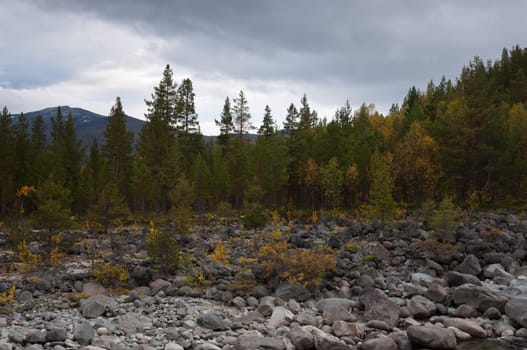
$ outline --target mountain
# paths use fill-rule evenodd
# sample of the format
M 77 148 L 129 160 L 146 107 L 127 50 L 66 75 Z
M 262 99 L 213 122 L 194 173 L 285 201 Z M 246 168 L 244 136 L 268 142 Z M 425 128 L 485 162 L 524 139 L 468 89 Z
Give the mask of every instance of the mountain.
M 84 146 L 88 148 L 92 143 L 94 138 L 97 138 L 100 146 L 102 144 L 104 132 L 108 121 L 107 117 L 81 108 L 66 106 L 60 106 L 65 120 L 71 111 L 75 128 L 78 138 L 82 141 Z M 49 137 L 51 130 L 51 117 L 56 117 L 57 107 L 51 107 L 36 111 L 24 113 L 28 120 L 30 128 L 35 118 L 40 115 L 45 119 L 45 131 Z M 125 120 L 127 129 L 128 130 L 133 132 L 136 142 L 139 133 L 145 123 L 146 122 L 127 115 Z M 14 116 L 16 119 L 18 116 Z

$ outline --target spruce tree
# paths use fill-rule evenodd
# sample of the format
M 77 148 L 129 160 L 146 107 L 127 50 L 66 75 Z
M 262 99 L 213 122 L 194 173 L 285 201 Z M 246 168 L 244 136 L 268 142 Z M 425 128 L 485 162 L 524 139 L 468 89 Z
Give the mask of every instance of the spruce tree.
M 215 124 L 220 128 L 220 134 L 218 137 L 218 144 L 223 145 L 223 146 L 227 145 L 230 134 L 234 131 L 234 127 L 232 115 L 230 102 L 229 97 L 226 97 L 222 113 L 220 117 L 220 121 L 215 120 Z
M 299 111 L 299 122 L 298 126 L 300 130 L 310 129 L 316 126 L 318 120 L 316 111 L 312 111 L 309 105 L 306 94 L 305 93 L 301 100 L 301 107 Z
M 195 104 L 194 99 L 195 95 L 193 88 L 192 81 L 188 78 L 183 80 L 180 86 L 178 87 L 175 108 L 176 127 L 179 133 L 186 135 L 199 132 L 199 123 L 197 117 L 198 116 L 195 110 Z
M 15 180 L 17 188 L 21 187 L 28 184 L 30 169 L 30 138 L 28 121 L 23 112 L 18 117 L 17 123 L 15 127 L 14 171 Z
M 105 160 L 108 177 L 118 184 L 120 192 L 124 195 L 128 192 L 129 172 L 132 154 L 133 133 L 126 130 L 126 116 L 119 97 L 117 97 L 114 106 L 112 106 L 104 134 L 105 142 L 101 148 L 102 154 Z
M 295 133 L 298 128 L 298 111 L 294 104 L 292 103 L 291 103 L 287 110 L 287 114 L 284 124 L 283 122 L 284 130 L 285 134 L 289 137 L 293 137 Z
M 263 119 L 262 124 L 258 131 L 258 135 L 263 136 L 267 139 L 275 133 L 275 123 L 271 114 L 271 110 L 268 104 L 265 107 L 265 113 Z
M 238 97 L 234 99 L 233 113 L 234 117 L 234 124 L 235 126 L 234 131 L 238 136 L 241 141 L 243 135 L 248 133 L 250 130 L 254 129 L 250 121 L 251 116 L 249 110 L 248 102 L 242 89 Z
M 155 115 L 160 118 L 165 125 L 171 127 L 175 127 L 176 121 L 175 113 L 176 109 L 176 99 L 177 93 L 176 88 L 177 86 L 173 79 L 173 72 L 169 65 L 167 64 L 163 72 L 162 78 L 158 86 L 154 88 L 154 92 L 151 96 L 152 100 L 145 100 L 149 112 L 145 115 L 148 120 Z
M 6 107 L 4 105 L 0 118 L 0 176 L 2 180 L 0 183 L 0 216 L 3 217 L 7 214 L 10 206 L 10 203 L 13 198 L 15 191 L 12 181 L 14 168 L 13 164 L 14 158 L 14 146 L 13 127 L 11 124 L 11 115 Z

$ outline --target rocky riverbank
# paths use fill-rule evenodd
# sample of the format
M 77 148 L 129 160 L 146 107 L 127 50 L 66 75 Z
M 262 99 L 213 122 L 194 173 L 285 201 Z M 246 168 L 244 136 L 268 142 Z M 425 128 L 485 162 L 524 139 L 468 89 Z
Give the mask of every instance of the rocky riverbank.
M 0 349 L 269 349 L 359 349 L 370 350 L 452 349 L 471 339 L 496 338 L 507 348 L 520 349 L 527 345 L 527 268 L 523 267 L 526 251 L 527 223 L 514 214 L 484 214 L 459 225 L 455 233 L 440 241 L 421 224 L 410 221 L 400 223 L 395 229 L 342 218 L 334 219 L 323 217 L 314 225 L 299 223 L 265 228 L 260 234 L 244 231 L 235 224 L 196 227 L 191 235 L 185 238 L 185 250 L 190 258 L 187 266 L 174 275 L 160 275 L 143 252 L 146 230 L 130 229 L 106 237 L 93 232 L 71 232 L 63 234 L 71 243 L 67 249 L 67 257 L 62 266 L 33 273 L 5 272 L 0 278 L 0 295 L 7 297 L 13 292 L 13 302 L 0 306 Z M 261 268 L 244 260 L 256 251 L 262 240 L 274 230 L 283 231 L 290 246 L 306 249 L 330 245 L 337 259 L 336 269 L 316 288 L 261 277 Z M 93 259 L 122 266 L 129 271 L 128 291 L 121 295 L 114 294 L 92 279 Z M 7 250 L 4 243 L 0 262 L 5 268 L 16 263 L 16 252 Z M 224 246 L 229 258 L 220 263 L 211 257 L 219 241 Z M 29 248 L 38 253 L 40 245 L 32 244 Z

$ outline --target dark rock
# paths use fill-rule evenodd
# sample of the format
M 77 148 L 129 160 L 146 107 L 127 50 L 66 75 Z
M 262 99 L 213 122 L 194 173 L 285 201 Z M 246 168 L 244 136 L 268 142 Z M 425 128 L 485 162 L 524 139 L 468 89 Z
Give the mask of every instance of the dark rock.
M 406 333 L 407 332 L 400 331 L 398 332 L 393 332 L 388 335 L 390 337 L 395 340 L 398 346 L 399 350 L 413 350 L 411 342 Z
M 151 294 L 154 295 L 155 295 L 161 291 L 165 291 L 167 288 L 171 286 L 171 283 L 165 280 L 161 279 L 157 279 L 149 283 L 149 286 L 151 290 Z
M 395 340 L 390 337 L 386 336 L 366 340 L 364 343 L 363 342 L 359 348 L 359 349 L 364 350 L 399 350 L 399 348 Z
M 312 334 L 303 328 L 299 326 L 293 326 L 289 334 L 291 341 L 295 347 L 295 349 L 302 350 L 310 350 L 315 348 L 314 342 L 314 338 Z
M 216 314 L 210 313 L 205 313 L 207 314 L 202 314 L 198 316 L 196 323 L 200 326 L 209 329 L 218 331 L 222 331 L 230 329 L 228 324 L 222 316 Z
M 265 337 L 260 334 L 256 335 L 252 334 L 245 334 L 238 337 L 237 341 L 234 347 L 235 350 L 258 350 L 262 349 L 269 350 L 285 350 L 285 345 L 283 341 L 277 338 Z
M 505 304 L 509 301 L 508 297 L 485 287 L 471 284 L 464 284 L 454 289 L 452 295 L 454 303 L 458 305 L 465 304 L 473 306 L 481 312 L 485 312 L 489 307 L 494 307 L 501 311 L 505 309 Z
M 356 304 L 352 300 L 341 298 L 326 298 L 328 299 L 323 299 L 316 303 L 316 307 L 322 312 L 322 316 L 326 321 L 330 325 L 337 321 L 348 321 L 352 322 L 356 321 L 356 317 L 350 312 L 351 308 Z
M 366 326 L 370 328 L 377 329 L 389 332 L 391 329 L 386 322 L 385 322 L 381 320 L 371 320 L 366 323 Z
M 497 320 L 501 318 L 501 314 L 499 310 L 498 309 L 494 307 L 491 307 L 487 309 L 483 315 L 483 319 L 484 318 L 492 320 Z
M 46 341 L 46 335 L 44 332 L 37 330 L 32 330 L 27 333 L 25 338 L 25 342 L 32 344 L 38 343 L 39 344 L 44 344 Z
M 414 295 L 407 303 L 407 308 L 411 315 L 417 318 L 428 318 L 435 314 L 436 311 L 436 307 L 435 303 L 424 297 L 420 295 Z
M 428 326 L 410 326 L 407 330 L 408 337 L 412 343 L 419 346 L 423 346 L 430 349 L 437 349 L 439 350 L 444 349 L 446 350 L 451 349 L 455 349 L 457 344 L 456 338 L 454 333 L 452 330 L 438 327 Z
M 64 328 L 56 328 L 49 330 L 46 334 L 46 341 L 51 342 L 55 342 L 62 341 L 66 340 L 67 336 L 67 330 Z
M 480 316 L 480 314 L 477 309 L 470 305 L 466 304 L 462 304 L 453 312 L 453 316 L 463 318 L 475 318 Z
M 78 324 L 74 327 L 74 331 L 73 338 L 76 341 L 82 346 L 86 346 L 91 344 L 93 338 L 95 333 L 93 328 L 89 323 L 85 322 Z
M 311 333 L 314 338 L 315 348 L 318 350 L 347 350 L 348 346 L 338 338 L 323 331 L 315 327 L 311 326 L 305 326 L 304 329 Z
M 439 283 L 437 282 L 433 282 L 426 291 L 424 295 L 427 298 L 433 301 L 440 303 L 444 301 L 448 295 L 448 289 L 444 287 Z
M 149 267 L 141 266 L 135 266 L 137 267 L 133 268 L 129 275 L 131 280 L 135 281 L 138 287 L 139 286 L 148 286 L 149 284 L 152 280 L 153 275 L 152 271 Z
M 482 269 L 480 265 L 479 261 L 475 255 L 469 254 L 471 255 L 466 256 L 462 263 L 455 268 L 455 271 L 466 274 L 469 274 L 475 276 L 479 275 L 481 273 Z
M 282 299 L 282 300 L 287 301 L 291 299 L 301 302 L 308 300 L 311 296 L 311 292 L 306 288 L 299 284 L 286 284 L 280 286 L 275 292 L 275 296 Z
M 449 271 L 445 274 L 445 278 L 449 286 L 454 287 L 466 284 L 478 285 L 479 286 L 481 285 L 481 281 L 476 277 L 472 275 L 468 274 L 464 274 L 456 271 Z
M 505 306 L 505 313 L 512 319 L 516 322 L 523 327 L 527 327 L 527 296 L 517 296 L 508 301 Z
M 400 307 L 393 301 L 388 298 L 384 293 L 377 289 L 369 289 L 360 297 L 360 301 L 364 307 L 364 316 L 366 320 L 384 320 L 391 328 L 395 327 L 399 317 Z

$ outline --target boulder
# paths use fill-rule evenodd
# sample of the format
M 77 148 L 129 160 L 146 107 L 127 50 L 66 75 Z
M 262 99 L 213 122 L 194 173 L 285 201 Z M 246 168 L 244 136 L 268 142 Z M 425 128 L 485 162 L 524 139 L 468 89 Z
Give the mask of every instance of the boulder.
M 93 327 L 87 322 L 82 322 L 84 323 L 77 324 L 74 328 L 74 330 L 73 339 L 78 342 L 81 346 L 85 346 L 90 345 L 95 334 Z
M 339 298 L 326 298 L 328 299 L 323 299 L 316 303 L 316 307 L 322 312 L 322 316 L 326 321 L 330 325 L 337 321 L 348 321 L 352 322 L 356 321 L 356 317 L 349 311 L 356 303 L 349 299 Z
M 366 340 L 359 348 L 362 350 L 399 350 L 399 348 L 395 340 L 390 337 L 386 336 Z
M 407 303 L 407 308 L 411 315 L 417 318 L 428 318 L 434 315 L 436 311 L 436 307 L 435 303 L 424 297 L 420 295 L 414 295 Z
M 83 317 L 90 318 L 95 318 L 101 316 L 105 313 L 107 306 L 111 303 L 112 299 L 105 295 L 96 295 L 89 298 L 81 303 L 81 313 Z
M 365 332 L 365 328 L 363 324 L 356 322 L 351 323 L 343 321 L 335 321 L 332 326 L 334 334 L 339 337 L 347 336 L 360 338 L 364 337 Z
M 505 305 L 509 300 L 509 297 L 485 287 L 471 284 L 464 284 L 454 289 L 452 295 L 454 303 L 458 305 L 465 304 L 473 306 L 481 312 L 485 312 L 489 307 L 494 307 L 503 312 Z
M 275 307 L 275 298 L 270 296 L 266 296 L 261 298 L 260 302 L 257 308 L 257 311 L 264 316 L 269 316 L 272 314 L 273 310 Z
M 288 325 L 294 318 L 294 314 L 290 311 L 284 307 L 278 306 L 273 311 L 270 319 L 267 325 L 270 328 L 276 329 L 277 328 L 284 325 Z
M 277 338 L 265 337 L 257 332 L 251 331 L 238 337 L 237 341 L 234 347 L 235 350 L 257 350 L 261 349 L 272 350 L 284 350 L 285 346 L 284 342 L 280 339 Z
M 433 282 L 426 291 L 424 295 L 427 298 L 433 301 L 440 303 L 444 301 L 447 298 L 448 294 L 448 289 L 444 287 L 439 283 Z
M 66 340 L 67 336 L 67 330 L 64 328 L 56 328 L 49 330 L 46 334 L 46 341 L 49 342 L 55 342 L 62 341 Z
M 523 327 L 527 327 L 527 296 L 516 296 L 507 302 L 505 306 L 505 313 L 512 319 L 516 322 Z
M 82 290 L 81 292 L 82 294 L 87 296 L 88 297 L 97 296 L 95 295 L 105 294 L 107 293 L 106 288 L 101 285 L 100 283 L 94 282 L 87 282 L 82 286 Z
M 171 283 L 165 280 L 161 279 L 157 279 L 149 283 L 149 286 L 151 290 L 151 294 L 155 296 L 158 292 L 163 291 L 170 287 L 171 285 Z
M 413 273 L 411 276 L 411 280 L 413 283 L 418 284 L 422 286 L 427 287 L 433 282 L 434 279 L 435 278 L 430 275 L 423 273 L 418 273 Z
M 311 292 L 306 288 L 299 284 L 286 284 L 279 286 L 275 292 L 275 296 L 285 301 L 292 299 L 302 302 L 308 300 L 311 296 Z
M 508 281 L 514 280 L 514 276 L 506 271 L 504 267 L 500 264 L 498 263 L 494 263 L 496 264 L 491 264 L 485 267 L 483 274 L 485 277 L 490 278 L 500 277 L 505 279 Z
M 476 277 L 472 275 L 459 272 L 455 271 L 448 271 L 444 276 L 447 282 L 450 287 L 454 287 L 466 284 L 481 285 L 481 281 Z
M 473 337 L 482 338 L 486 338 L 488 335 L 486 330 L 482 328 L 479 324 L 474 321 L 466 319 L 459 318 L 443 317 L 436 317 L 438 318 L 433 318 L 433 322 L 438 321 L 442 323 L 446 327 L 454 327 L 469 334 Z
M 44 344 L 46 341 L 46 333 L 43 332 L 39 330 L 31 330 L 26 334 L 25 341 L 26 343 L 35 344 Z
M 196 321 L 198 325 L 204 328 L 213 330 L 218 331 L 224 331 L 230 329 L 228 324 L 222 316 L 212 313 L 205 313 L 207 314 L 202 314 L 198 316 L 197 321 Z
M 475 255 L 471 254 L 466 256 L 462 263 L 457 266 L 456 265 L 455 271 L 462 273 L 471 275 L 476 276 L 480 274 L 482 270 L 478 259 Z
M 299 326 L 293 326 L 289 334 L 289 338 L 297 350 L 309 350 L 314 348 L 314 338 L 312 334 L 303 328 Z
M 348 346 L 338 338 L 323 331 L 315 327 L 311 326 L 304 326 L 303 328 L 312 334 L 314 338 L 315 348 L 318 350 L 347 350 Z
M 390 299 L 381 291 L 377 289 L 369 289 L 360 297 L 360 301 L 364 307 L 364 318 L 367 320 L 384 320 L 391 328 L 395 327 L 399 318 L 400 309 L 399 305 Z
M 431 326 L 410 326 L 407 330 L 407 334 L 410 340 L 413 344 L 435 350 L 435 349 L 439 350 L 443 349 L 447 350 L 456 348 L 457 343 L 455 335 L 453 331 L 449 329 Z

